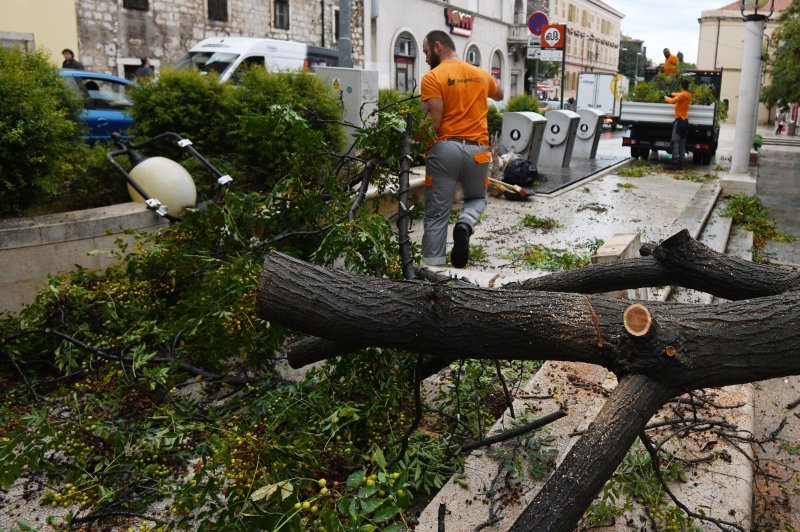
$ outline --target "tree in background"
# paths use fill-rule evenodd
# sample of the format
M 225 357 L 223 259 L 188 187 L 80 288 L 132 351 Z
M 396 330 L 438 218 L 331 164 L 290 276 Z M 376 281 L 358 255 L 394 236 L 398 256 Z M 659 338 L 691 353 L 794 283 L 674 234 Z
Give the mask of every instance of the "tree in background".
M 789 8 L 783 11 L 778 19 L 779 25 L 771 37 L 779 44 L 773 56 L 767 58 L 767 63 L 771 70 L 771 83 L 762 90 L 762 100 L 769 105 L 774 105 L 779 102 L 792 102 L 800 100 L 800 3 L 794 1 Z
M 638 65 L 638 73 L 642 76 L 647 64 L 646 48 L 641 40 L 635 40 L 623 35 L 621 42 L 618 67 L 619 72 L 631 79 L 635 79 L 635 71 Z M 642 54 L 636 61 L 638 52 Z

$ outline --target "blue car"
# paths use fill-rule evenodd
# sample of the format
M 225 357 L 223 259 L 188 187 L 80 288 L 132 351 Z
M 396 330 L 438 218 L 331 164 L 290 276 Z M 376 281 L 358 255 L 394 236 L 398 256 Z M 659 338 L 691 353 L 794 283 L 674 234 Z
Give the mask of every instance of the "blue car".
M 135 84 L 127 79 L 106 74 L 79 70 L 63 69 L 58 73 L 68 84 L 84 101 L 84 109 L 80 116 L 89 129 L 89 135 L 85 138 L 88 142 L 93 143 L 99 140 L 111 140 L 111 133 L 118 132 L 125 136 L 132 123 L 132 119 L 129 113 L 129 109 L 132 104 L 130 93 Z

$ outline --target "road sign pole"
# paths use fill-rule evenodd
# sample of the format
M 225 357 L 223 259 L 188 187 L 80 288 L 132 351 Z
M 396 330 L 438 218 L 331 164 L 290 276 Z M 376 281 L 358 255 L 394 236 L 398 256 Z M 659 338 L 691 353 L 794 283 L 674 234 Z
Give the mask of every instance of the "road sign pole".
M 565 24 L 564 29 L 563 41 L 564 45 L 562 52 L 561 79 L 561 88 L 560 86 L 561 98 L 560 107 L 563 111 L 564 107 L 564 99 L 565 77 L 565 62 L 567 47 L 567 42 L 568 34 L 566 25 Z

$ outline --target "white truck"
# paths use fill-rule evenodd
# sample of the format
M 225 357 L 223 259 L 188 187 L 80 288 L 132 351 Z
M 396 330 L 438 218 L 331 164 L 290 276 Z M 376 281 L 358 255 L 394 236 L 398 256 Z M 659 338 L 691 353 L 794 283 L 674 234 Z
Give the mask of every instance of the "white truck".
M 273 72 L 293 71 L 320 66 L 336 66 L 338 62 L 338 51 L 309 45 L 304 43 L 261 38 L 235 37 L 208 37 L 194 46 L 174 65 L 179 69 L 193 68 L 205 73 L 213 71 L 218 73 L 220 82 L 236 79 L 246 67 L 257 65 Z
M 671 135 L 674 118 L 674 104 L 625 101 L 622 105 L 620 123 L 630 127 L 630 133 L 623 138 L 623 146 L 630 146 L 632 157 L 648 159 L 652 151 L 656 153 L 661 149 L 671 154 Z M 720 127 L 717 116 L 717 107 L 716 103 L 707 105 L 690 105 L 688 112 L 689 120 L 689 128 L 686 141 L 686 150 L 692 152 L 693 164 L 709 164 L 717 150 Z
M 627 96 L 629 88 L 629 82 L 628 78 L 620 74 L 592 72 L 579 72 L 576 105 L 577 109 L 585 108 L 598 110 L 604 113 L 604 125 L 609 125 L 613 131 L 619 123 L 619 116 L 622 99 Z

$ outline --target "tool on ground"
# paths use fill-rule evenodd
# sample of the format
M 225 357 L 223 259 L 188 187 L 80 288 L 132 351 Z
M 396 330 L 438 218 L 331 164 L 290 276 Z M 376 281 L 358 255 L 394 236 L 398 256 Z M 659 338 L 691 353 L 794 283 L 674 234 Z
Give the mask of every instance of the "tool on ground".
M 519 186 L 510 184 L 490 177 L 489 182 L 499 189 L 507 199 L 524 201 L 528 199 L 529 195 L 526 189 Z

